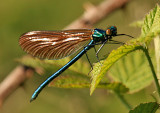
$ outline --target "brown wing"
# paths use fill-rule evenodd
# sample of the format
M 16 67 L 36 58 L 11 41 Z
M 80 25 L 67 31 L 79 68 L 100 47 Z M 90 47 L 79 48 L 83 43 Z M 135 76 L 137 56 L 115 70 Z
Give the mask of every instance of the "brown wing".
M 88 29 L 75 29 L 71 30 L 55 31 L 33 31 L 26 33 L 20 37 L 19 42 L 20 45 L 23 50 L 32 55 L 43 59 L 58 59 L 63 58 L 70 55 L 74 53 L 84 46 L 88 40 L 91 39 L 92 34 L 92 30 Z

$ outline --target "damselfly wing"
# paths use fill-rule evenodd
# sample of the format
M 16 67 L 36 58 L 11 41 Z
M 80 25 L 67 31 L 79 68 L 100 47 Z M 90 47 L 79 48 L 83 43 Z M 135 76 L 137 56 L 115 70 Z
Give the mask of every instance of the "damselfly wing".
M 71 30 L 52 31 L 33 31 L 26 33 L 20 37 L 19 42 L 20 45 L 23 50 L 35 57 L 38 57 L 42 59 L 60 59 L 71 55 L 76 52 L 83 47 L 86 43 L 86 42 L 92 38 L 92 33 L 93 31 L 89 29 L 73 29 Z

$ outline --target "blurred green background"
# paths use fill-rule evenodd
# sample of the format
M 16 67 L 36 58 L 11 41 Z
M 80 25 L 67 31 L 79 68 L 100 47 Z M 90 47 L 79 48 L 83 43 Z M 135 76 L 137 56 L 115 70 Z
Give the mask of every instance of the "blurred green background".
M 98 5 L 103 0 L 38 0 L 9 0 L 3 1 L 1 0 L 0 3 L 0 71 L 0 83 L 18 64 L 14 59 L 19 58 L 25 54 L 19 46 L 18 41 L 20 35 L 26 32 L 34 30 L 58 30 L 62 29 L 68 25 L 73 21 L 82 15 L 84 11 L 83 6 L 84 3 L 89 2 L 93 3 L 94 5 Z M 44 76 L 35 75 L 30 79 L 28 80 L 20 87 L 9 96 L 0 110 L 1 113 L 45 113 L 97 113 L 127 113 L 127 109 L 125 107 L 115 95 L 109 93 L 105 90 L 97 89 L 91 97 L 89 94 L 89 89 L 67 89 L 49 88 L 45 88 L 43 92 L 40 94 L 38 99 L 32 103 L 29 102 L 31 96 L 36 87 L 44 80 Z M 118 33 L 124 33 L 129 34 L 136 37 L 140 34 L 140 29 L 134 28 L 129 26 L 129 24 L 137 20 L 141 20 L 145 15 L 148 12 L 154 7 L 158 0 L 132 0 L 124 7 L 114 12 L 93 27 L 105 29 L 110 25 L 116 25 L 118 29 Z M 140 92 L 133 95 L 125 95 L 132 105 L 135 105 L 139 102 L 145 102 L 150 98 L 143 95 L 148 91 L 144 90 Z M 89 57 L 94 56 L 94 50 L 89 51 Z M 107 49 L 116 48 L 112 46 L 106 46 Z M 91 58 L 92 63 L 96 58 Z M 83 56 L 82 60 L 86 60 L 85 56 Z M 103 50 L 101 53 L 104 54 Z

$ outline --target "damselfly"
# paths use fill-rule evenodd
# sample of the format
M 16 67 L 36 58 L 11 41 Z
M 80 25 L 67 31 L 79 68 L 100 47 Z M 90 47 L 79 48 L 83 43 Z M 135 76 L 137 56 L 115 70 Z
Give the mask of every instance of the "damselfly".
M 107 30 L 95 29 L 74 29 L 70 30 L 54 31 L 33 31 L 26 33 L 20 37 L 19 42 L 20 45 L 23 50 L 35 57 L 38 57 L 42 59 L 60 59 L 71 55 L 78 51 L 79 49 L 84 48 L 77 55 L 61 68 L 56 72 L 44 81 L 35 91 L 32 96 L 30 101 L 34 100 L 45 86 L 48 84 L 55 78 L 68 68 L 79 59 L 82 55 L 86 54 L 87 51 L 92 48 L 95 48 L 95 45 L 101 45 L 101 46 L 96 53 L 96 57 L 98 58 L 98 54 L 101 49 L 108 41 L 114 43 L 120 43 L 120 42 L 112 40 L 112 37 L 123 35 L 125 35 L 133 38 L 132 36 L 124 34 L 117 34 L 117 28 L 114 26 L 110 26 Z M 90 41 L 86 46 L 85 44 L 90 40 Z

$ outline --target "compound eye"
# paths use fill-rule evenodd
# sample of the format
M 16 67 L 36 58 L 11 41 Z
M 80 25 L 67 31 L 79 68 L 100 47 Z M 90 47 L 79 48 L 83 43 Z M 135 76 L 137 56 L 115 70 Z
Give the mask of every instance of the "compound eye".
M 116 29 L 117 31 L 117 27 L 116 26 L 112 26 Z
M 111 35 L 111 29 L 107 29 L 106 32 L 107 35 Z

